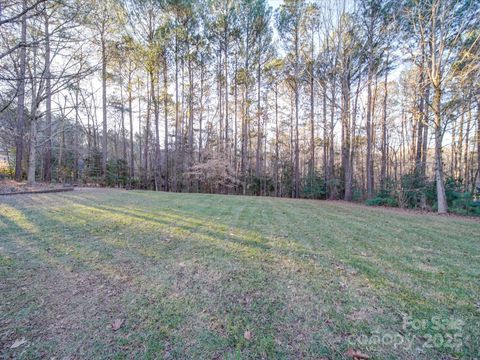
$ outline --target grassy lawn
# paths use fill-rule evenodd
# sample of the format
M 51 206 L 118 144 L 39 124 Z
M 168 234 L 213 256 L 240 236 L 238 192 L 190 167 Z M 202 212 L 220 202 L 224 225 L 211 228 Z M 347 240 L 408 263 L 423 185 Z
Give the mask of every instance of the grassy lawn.
M 373 359 L 393 359 L 474 358 L 480 353 L 480 223 L 474 220 L 371 208 L 346 203 L 196 194 L 183 194 L 91 189 L 66 193 L 8 196 L 0 199 L 0 358 L 97 358 L 280 359 L 340 359 L 353 357 L 353 351 L 361 352 Z

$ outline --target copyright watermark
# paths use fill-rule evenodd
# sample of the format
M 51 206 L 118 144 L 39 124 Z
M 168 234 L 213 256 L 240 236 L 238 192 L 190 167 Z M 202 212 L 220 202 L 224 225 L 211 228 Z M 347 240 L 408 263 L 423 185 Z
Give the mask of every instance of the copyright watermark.
M 392 347 L 395 349 L 402 348 L 408 351 L 412 349 L 416 344 L 425 349 L 431 348 L 438 349 L 449 349 L 456 352 L 460 351 L 464 344 L 463 335 L 463 328 L 465 324 L 463 320 L 454 317 L 442 318 L 437 316 L 427 319 L 414 318 L 406 314 L 402 314 L 402 330 L 398 332 L 378 331 L 374 331 L 370 334 L 350 335 L 347 340 L 350 345 L 355 345 L 375 347 Z

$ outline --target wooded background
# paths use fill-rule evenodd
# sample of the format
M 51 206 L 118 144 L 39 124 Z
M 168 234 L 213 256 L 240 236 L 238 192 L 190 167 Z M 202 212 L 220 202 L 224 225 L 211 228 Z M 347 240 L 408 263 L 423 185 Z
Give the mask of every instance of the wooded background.
M 480 2 L 473 0 L 333 0 L 329 1 L 199 0 L 2 0 L 0 18 L 0 148 L 10 161 L 0 172 L 31 183 L 39 180 L 173 191 L 192 191 L 368 201 L 372 204 L 432 208 L 443 214 L 449 206 L 467 213 L 475 210 L 475 193 L 479 188 L 480 148 Z

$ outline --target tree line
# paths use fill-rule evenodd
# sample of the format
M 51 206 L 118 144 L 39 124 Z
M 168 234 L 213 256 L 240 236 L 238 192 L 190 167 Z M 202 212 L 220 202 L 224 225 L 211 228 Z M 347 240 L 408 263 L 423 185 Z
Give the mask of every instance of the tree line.
M 0 149 L 8 153 L 12 167 L 3 171 L 19 181 L 55 181 L 171 191 L 191 191 L 367 201 L 372 204 L 432 208 L 442 213 L 458 205 L 465 211 L 476 211 L 474 197 L 480 186 L 480 51 L 480 4 L 473 0 L 336 0 L 326 1 L 288 0 L 271 4 L 265 0 L 22 0 L 3 2 L 0 17 Z

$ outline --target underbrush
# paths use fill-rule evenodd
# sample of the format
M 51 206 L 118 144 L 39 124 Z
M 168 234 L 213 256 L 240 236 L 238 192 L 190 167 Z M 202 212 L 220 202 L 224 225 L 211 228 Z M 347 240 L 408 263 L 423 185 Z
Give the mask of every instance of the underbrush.
M 396 207 L 436 211 L 438 209 L 436 199 L 437 197 L 435 181 L 427 181 L 420 179 L 414 175 L 406 175 L 402 177 L 400 184 L 396 184 L 390 180 L 384 185 L 384 189 L 379 192 L 376 197 L 366 200 L 365 204 L 371 206 L 379 206 Z M 449 212 L 460 215 L 471 216 L 480 216 L 480 189 L 476 189 L 475 193 L 471 192 L 461 179 L 448 178 L 445 183 L 445 188 Z

